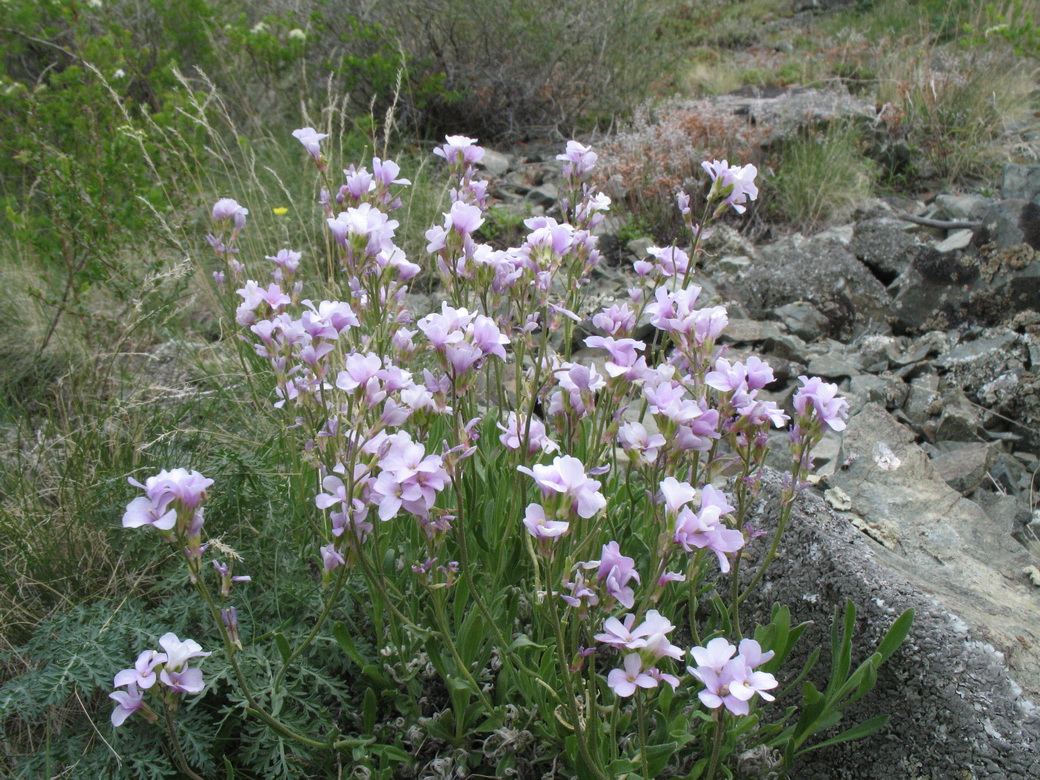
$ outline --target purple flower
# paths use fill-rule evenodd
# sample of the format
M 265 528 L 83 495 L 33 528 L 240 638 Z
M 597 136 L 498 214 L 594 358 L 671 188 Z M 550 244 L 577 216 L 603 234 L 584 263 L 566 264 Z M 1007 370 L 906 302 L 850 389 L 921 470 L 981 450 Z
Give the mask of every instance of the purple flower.
M 189 639 L 181 642 L 174 633 L 170 632 L 160 637 L 159 645 L 167 652 L 166 669 L 179 669 L 190 658 L 210 656 L 210 652 L 202 651 L 201 646 L 193 640 Z
M 667 442 L 664 436 L 658 433 L 651 435 L 641 423 L 633 421 L 623 424 L 618 431 L 618 441 L 624 450 L 632 456 L 634 454 L 639 461 L 645 465 L 650 465 L 657 461 L 660 449 L 664 447 Z
M 686 273 L 689 265 L 689 256 L 682 250 L 675 246 L 662 248 L 658 247 L 650 247 L 647 252 L 655 258 L 662 275 L 666 277 L 678 276 Z
M 157 677 L 154 671 L 154 667 L 167 662 L 167 656 L 154 650 L 142 651 L 135 663 L 134 668 L 120 671 L 115 677 L 113 684 L 116 688 L 128 685 L 138 686 L 143 689 L 149 689 L 156 681 Z
M 265 256 L 265 258 L 274 262 L 281 268 L 288 272 L 295 272 L 298 268 L 302 257 L 302 253 L 287 249 L 283 249 L 273 256 Z
M 440 156 L 452 164 L 457 164 L 461 167 L 465 168 L 479 161 L 484 155 L 484 149 L 476 144 L 477 140 L 462 136 L 446 136 L 446 142 L 443 146 L 435 148 L 433 152 L 436 156 Z
M 525 418 L 518 416 L 516 412 L 510 412 L 505 427 L 500 423 L 495 424 L 502 433 L 499 437 L 500 442 L 509 449 L 514 450 L 520 449 L 525 430 L 528 436 L 528 454 L 533 455 L 540 450 L 546 453 L 551 453 L 556 451 L 560 448 L 548 438 L 544 423 L 538 419 L 532 418 L 528 426 Z
M 702 166 L 714 181 L 709 197 L 721 197 L 725 199 L 722 209 L 727 206 L 732 208 L 738 213 L 743 213 L 747 208 L 743 205 L 748 200 L 755 200 L 759 192 L 754 182 L 757 172 L 756 166 L 749 164 L 739 168 L 730 166 L 726 160 L 720 161 L 714 160 L 710 162 L 702 162 Z
M 685 653 L 678 647 L 671 644 L 666 635 L 675 629 L 674 625 L 656 610 L 649 610 L 643 622 L 632 630 L 632 634 L 635 639 L 628 645 L 629 649 L 643 650 L 656 660 L 667 656 L 679 661 Z
M 625 656 L 622 669 L 614 669 L 608 675 L 608 685 L 617 696 L 624 698 L 632 696 L 638 687 L 648 689 L 657 687 L 658 679 L 643 671 L 642 666 L 642 661 L 638 653 L 632 653 Z
M 468 236 L 477 230 L 485 221 L 480 208 L 457 200 L 452 206 L 446 220 L 445 228 L 451 227 L 457 233 L 463 236 Z
M 215 221 L 220 222 L 225 220 L 229 220 L 233 222 L 235 231 L 240 231 L 245 225 L 248 210 L 238 204 L 235 200 L 228 198 L 221 198 L 214 205 L 212 211 L 212 216 Z
M 320 548 L 320 552 L 323 560 L 324 571 L 329 572 L 341 565 L 345 565 L 345 558 L 335 548 L 334 544 L 331 543 Z
M 309 127 L 305 127 L 293 131 L 292 135 L 300 141 L 308 152 L 316 161 L 320 161 L 321 157 L 321 151 L 319 145 L 320 141 L 328 137 L 328 134 L 320 134 L 313 128 Z
M 557 456 L 550 467 L 539 464 L 534 465 L 533 470 L 519 465 L 518 470 L 533 477 L 545 496 L 555 493 L 571 498 L 571 509 L 581 517 L 589 519 L 606 507 L 606 499 L 598 490 L 601 482 L 587 478 L 582 462 L 570 456 Z
M 128 505 L 122 520 L 123 527 L 134 528 L 149 525 L 165 531 L 172 529 L 176 523 L 178 511 L 192 512 L 206 499 L 206 489 L 214 482 L 198 472 L 177 468 L 169 471 L 165 470 L 141 483 L 132 478 L 127 479 L 131 485 L 145 490 L 145 496 L 135 499 Z
M 636 327 L 636 313 L 626 304 L 616 304 L 596 314 L 593 318 L 593 324 L 613 336 L 625 337 Z
M 366 202 L 342 212 L 335 218 L 330 218 L 326 220 L 330 230 L 336 240 L 343 248 L 355 251 L 354 241 L 358 242 L 357 250 L 368 256 L 374 256 L 384 249 L 388 251 L 394 248 L 392 241 L 395 231 L 399 224 L 396 220 L 390 220 L 387 215 Z
M 160 674 L 160 680 L 173 691 L 180 693 L 187 693 L 194 694 L 199 693 L 205 688 L 201 670 L 194 668 L 190 668 L 178 671 L 165 668 Z
M 739 648 L 739 654 L 744 657 L 746 663 L 749 667 L 754 668 L 766 663 L 774 657 L 775 653 L 771 650 L 767 652 L 763 653 L 760 645 L 756 640 L 747 638 L 740 641 Z
M 584 563 L 585 568 L 597 568 L 597 579 L 604 583 L 607 593 L 627 609 L 631 609 L 635 602 L 635 592 L 628 584 L 632 580 L 641 583 L 640 574 L 635 570 L 634 559 L 621 554 L 618 543 L 613 540 L 603 546 L 600 560 Z
M 528 531 L 537 540 L 551 540 L 566 534 L 569 529 L 570 522 L 550 520 L 546 519 L 544 508 L 537 504 L 533 503 L 528 505 L 523 522 Z
M 603 632 L 595 635 L 594 639 L 599 642 L 619 648 L 634 649 L 630 646 L 638 637 L 632 633 L 635 618 L 635 614 L 625 614 L 623 622 L 616 617 L 610 617 L 603 623 Z
M 696 497 L 696 491 L 688 482 L 680 482 L 672 476 L 667 476 L 660 484 L 660 493 L 667 512 L 671 515 L 677 514 L 682 507 Z
M 836 384 L 825 383 L 818 377 L 807 378 L 803 375 L 798 378 L 804 385 L 796 391 L 793 402 L 795 410 L 799 416 L 805 417 L 810 406 L 814 409 L 821 422 L 836 431 L 843 431 L 846 426 L 845 420 L 848 415 L 848 402 L 843 398 L 837 396 L 839 388 Z
M 146 708 L 143 698 L 143 693 L 139 691 L 136 684 L 131 682 L 128 687 L 127 691 L 115 691 L 109 694 L 109 698 L 118 703 L 111 715 L 111 721 L 114 727 L 120 727 L 129 716 L 135 712 Z
M 403 178 L 397 178 L 401 170 L 399 165 L 392 161 L 388 160 L 383 161 L 378 157 L 374 157 L 372 161 L 374 179 L 384 188 L 388 188 L 392 185 L 411 185 L 410 181 Z
M 568 140 L 565 153 L 557 155 L 556 159 L 565 162 L 562 173 L 566 177 L 573 177 L 579 179 L 585 178 L 588 173 L 590 173 L 596 162 L 598 156 L 591 149 L 574 140 Z
M 684 191 L 680 191 L 676 196 L 676 201 L 678 209 L 683 216 L 687 216 L 691 214 L 691 200 L 689 195 Z
M 738 650 L 723 637 L 717 637 L 709 642 L 706 647 L 696 647 L 690 650 L 698 667 L 710 669 L 718 673 Z
M 689 553 L 694 548 L 709 549 L 716 553 L 722 573 L 729 572 L 730 565 L 726 554 L 738 551 L 744 546 L 744 537 L 740 531 L 727 529 L 721 521 L 722 515 L 733 512 L 734 508 L 727 502 L 724 494 L 709 485 L 705 485 L 702 490 L 700 513 L 695 514 L 688 508 L 682 508 L 676 519 L 673 540 Z
M 123 527 L 136 528 L 145 525 L 150 525 L 160 530 L 167 531 L 172 530 L 176 523 L 177 515 L 176 510 L 168 507 L 173 497 L 166 497 L 164 501 L 156 502 L 146 497 L 138 497 L 128 504 L 122 520 Z
M 580 569 L 581 564 L 577 564 L 569 577 L 564 579 L 563 584 L 570 594 L 559 594 L 564 601 L 570 606 L 584 611 L 587 607 L 598 605 L 599 597 L 596 591 L 589 585 Z

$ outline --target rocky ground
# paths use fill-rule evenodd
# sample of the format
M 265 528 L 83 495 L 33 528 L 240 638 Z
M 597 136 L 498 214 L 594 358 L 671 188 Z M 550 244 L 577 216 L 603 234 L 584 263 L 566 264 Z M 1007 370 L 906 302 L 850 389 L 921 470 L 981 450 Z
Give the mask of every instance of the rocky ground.
M 906 607 L 918 610 L 914 629 L 905 647 L 889 663 L 874 694 L 853 715 L 860 719 L 884 712 L 895 714 L 887 732 L 867 742 L 815 753 L 799 777 L 1023 778 L 1040 776 L 1040 513 L 1034 505 L 1040 436 L 1040 165 L 1007 165 L 998 192 L 983 194 L 942 193 L 921 201 L 897 196 L 863 203 L 848 222 L 809 237 L 796 234 L 755 246 L 734 228 L 722 227 L 708 243 L 709 255 L 696 279 L 709 299 L 728 305 L 731 321 L 725 337 L 733 354 L 755 353 L 771 363 L 778 380 L 769 390 L 776 401 L 788 403 L 802 373 L 839 384 L 851 405 L 848 429 L 822 443 L 815 457 L 820 475 L 792 525 L 759 607 L 787 602 L 798 619 L 815 621 L 813 640 L 824 644 L 832 610 L 850 597 L 860 607 L 863 649 Z M 558 192 L 552 155 L 489 153 L 486 171 L 499 202 L 520 211 L 552 213 Z M 594 294 L 605 303 L 625 299 L 633 278 L 624 262 L 597 271 Z M 627 262 L 645 254 L 651 239 L 631 241 L 622 253 Z M 777 441 L 775 466 L 782 469 L 787 447 Z M 769 522 L 768 502 L 763 502 L 759 521 Z

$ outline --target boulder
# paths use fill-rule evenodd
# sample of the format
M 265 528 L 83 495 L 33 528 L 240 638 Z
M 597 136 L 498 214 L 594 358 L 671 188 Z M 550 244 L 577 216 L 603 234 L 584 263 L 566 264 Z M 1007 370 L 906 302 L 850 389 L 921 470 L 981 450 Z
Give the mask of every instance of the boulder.
M 998 241 L 990 241 L 977 250 L 972 247 L 942 253 L 935 246 L 923 245 L 917 249 L 909 267 L 888 288 L 893 300 L 888 312 L 896 332 L 912 334 L 931 329 L 945 330 L 966 323 L 989 326 L 1005 323 L 1021 312 L 1040 309 L 1040 254 L 1031 245 L 1020 242 L 1005 247 Z M 1038 227 L 1040 231 L 1040 206 L 1038 206 Z
M 889 284 L 907 269 L 912 257 L 912 251 L 917 243 L 913 236 L 906 232 L 907 223 L 896 219 L 886 218 L 863 220 L 855 225 L 853 236 L 849 249 L 858 259 L 866 265 L 883 284 Z
M 1025 199 L 1018 198 L 995 202 L 984 214 L 982 220 L 990 242 L 1002 250 L 1025 242 L 1034 249 L 1040 249 L 1040 204 Z
M 781 543 L 780 553 L 747 603 L 762 619 L 775 601 L 790 605 L 793 621 L 813 621 L 783 669 L 793 675 L 811 650 L 822 647 L 821 661 L 809 676 L 822 689 L 829 666 L 829 624 L 834 611 L 850 598 L 858 609 L 853 663 L 862 661 L 899 614 L 911 607 L 916 613 L 908 640 L 881 668 L 874 691 L 848 709 L 838 730 L 881 714 L 892 715 L 887 727 L 869 739 L 827 747 L 807 754 L 790 775 L 800 780 L 985 779 L 1030 778 L 1040 776 L 1040 714 L 1007 667 L 1015 654 L 1001 655 L 988 634 L 933 595 L 932 585 L 918 575 L 917 566 L 901 552 L 885 549 L 829 508 L 823 499 L 810 490 L 799 499 Z M 780 479 L 773 473 L 766 477 L 752 524 L 768 528 L 775 526 Z M 748 552 L 753 562 L 766 545 L 761 543 Z M 941 580 L 958 580 L 960 575 L 951 568 Z M 793 704 L 790 695 L 776 704 Z
M 827 334 L 843 339 L 870 326 L 876 329 L 885 327 L 890 301 L 884 287 L 858 259 L 837 240 L 828 237 L 807 239 L 797 235 L 762 248 L 757 263 L 734 285 L 738 295 L 757 317 L 789 303 L 804 301 L 814 306 L 828 321 Z
M 1040 203 L 1040 165 L 1034 164 L 1007 164 L 1004 168 L 1001 189 L 1001 196 L 1006 199 L 1020 199 Z
M 797 301 L 777 308 L 774 312 L 774 316 L 782 322 L 791 333 L 807 341 L 813 341 L 821 337 L 829 325 L 829 321 L 812 305 L 803 301 Z
M 914 443 L 915 435 L 877 404 L 867 404 L 859 414 L 849 420 L 838 461 L 843 466 L 828 478 L 828 486 L 840 488 L 851 498 L 852 510 L 865 525 L 896 541 L 892 554 L 884 558 L 886 564 L 902 574 L 966 622 L 973 632 L 1005 655 L 1020 684 L 1035 696 L 1040 694 L 1040 602 L 1019 573 L 1029 556 L 1010 536 L 1011 528 L 994 522 L 980 507 L 951 488 L 923 449 Z M 875 456 L 882 444 L 888 447 L 902 463 L 895 470 L 883 468 Z

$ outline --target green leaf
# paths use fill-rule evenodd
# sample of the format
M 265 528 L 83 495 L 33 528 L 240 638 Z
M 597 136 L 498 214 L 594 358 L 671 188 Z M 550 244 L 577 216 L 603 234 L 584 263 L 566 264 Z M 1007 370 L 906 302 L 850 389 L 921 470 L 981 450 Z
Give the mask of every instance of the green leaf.
M 664 744 L 654 745 L 647 746 L 646 750 L 649 768 L 651 777 L 657 777 L 661 772 L 674 754 L 678 746 L 678 742 L 669 742 Z
M 890 719 L 890 715 L 882 715 L 870 719 L 850 728 L 834 737 L 800 751 L 796 755 L 802 755 L 817 749 L 845 742 L 864 738 L 875 733 L 884 727 Z
M 367 687 L 365 691 L 362 710 L 363 716 L 363 730 L 365 734 L 373 734 L 377 716 L 377 697 L 373 687 Z
M 478 609 L 474 607 L 458 629 L 458 639 L 457 646 L 459 654 L 464 664 L 472 670 L 473 665 L 478 659 L 478 654 L 488 638 L 489 630 Z
M 545 650 L 547 646 L 535 643 L 530 637 L 525 634 L 519 634 L 510 645 L 510 650 L 516 650 L 522 648 L 533 648 Z
M 368 749 L 371 754 L 388 759 L 393 762 L 402 763 L 410 765 L 414 763 L 413 757 L 399 747 L 391 745 L 373 744 Z
M 225 776 L 226 780 L 234 780 L 235 776 L 234 768 L 228 757 L 226 755 L 222 756 L 225 770 Z
M 288 663 L 288 662 L 292 655 L 292 650 L 287 639 L 280 632 L 276 632 L 273 636 L 278 650 L 284 663 Z
M 875 651 L 881 655 L 881 663 L 888 660 L 895 651 L 905 640 L 912 626 L 915 614 L 914 609 L 908 609 L 894 622 Z
M 371 663 L 357 648 L 346 626 L 341 622 L 336 622 L 333 627 L 333 635 L 337 643 L 343 652 L 359 667 L 363 667 Z

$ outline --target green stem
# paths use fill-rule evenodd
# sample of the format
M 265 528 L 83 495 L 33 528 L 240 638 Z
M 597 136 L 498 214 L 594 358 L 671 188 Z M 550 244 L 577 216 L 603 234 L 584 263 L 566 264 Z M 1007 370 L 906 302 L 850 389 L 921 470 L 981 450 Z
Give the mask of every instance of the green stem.
M 557 641 L 557 657 L 567 693 L 567 702 L 571 715 L 575 737 L 581 757 L 586 763 L 588 768 L 598 780 L 608 780 L 592 757 L 589 751 L 575 693 L 571 670 L 567 658 L 562 624 L 552 595 L 546 595 L 547 602 Z
M 174 751 L 175 759 L 181 771 L 193 780 L 204 780 L 200 776 L 191 769 L 187 762 L 175 730 L 169 704 L 168 702 L 164 700 L 163 707 L 167 729 L 169 734 Z
M 637 691 L 636 696 L 636 702 L 641 762 L 643 769 L 643 777 L 648 779 L 651 777 L 649 769 L 649 763 L 647 753 L 647 734 L 646 721 L 643 701 L 644 695 L 642 691 Z
M 745 601 L 764 576 L 766 570 L 774 559 L 798 494 L 797 488 L 804 476 L 803 464 L 814 443 L 809 436 L 805 436 L 795 467 L 792 471 L 790 488 L 785 489 L 782 499 L 782 508 L 776 532 L 769 550 L 763 559 L 754 577 L 751 582 L 739 597 L 738 603 Z
M 720 708 L 716 710 L 716 726 L 711 757 L 707 776 L 705 780 L 714 780 L 718 765 L 724 733 L 724 723 L 726 715 L 724 709 Z

